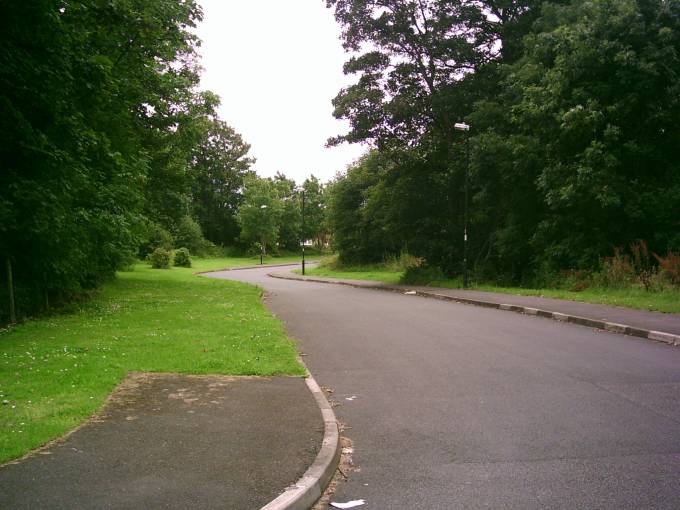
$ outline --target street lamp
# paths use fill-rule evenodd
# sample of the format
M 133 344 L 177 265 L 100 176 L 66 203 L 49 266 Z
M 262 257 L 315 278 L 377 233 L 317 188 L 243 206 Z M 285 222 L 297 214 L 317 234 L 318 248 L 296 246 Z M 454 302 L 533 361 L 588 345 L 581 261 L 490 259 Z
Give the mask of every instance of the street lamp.
M 260 252 L 260 265 L 263 265 L 263 260 L 264 244 L 264 240 L 261 236 L 260 245 L 261 249 Z M 267 209 L 268 206 L 266 204 L 262 204 L 260 207 L 261 210 L 263 210 Z
M 302 261 L 302 275 L 305 276 L 305 192 L 304 188 L 301 188 L 301 197 L 302 201 L 301 205 L 302 221 L 301 237 Z
M 464 243 L 463 274 L 463 286 L 466 290 L 469 284 L 468 275 L 468 265 L 467 261 L 468 255 L 468 186 L 469 176 L 470 156 L 469 137 L 470 125 L 463 123 L 454 123 L 454 130 L 463 131 L 466 133 L 466 158 L 465 181 L 464 215 Z

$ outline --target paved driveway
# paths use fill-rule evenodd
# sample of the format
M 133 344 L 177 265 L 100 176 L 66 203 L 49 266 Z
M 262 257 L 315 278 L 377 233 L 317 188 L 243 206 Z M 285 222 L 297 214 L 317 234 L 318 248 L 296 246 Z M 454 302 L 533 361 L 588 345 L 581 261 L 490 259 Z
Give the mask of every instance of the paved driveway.
M 267 268 L 213 274 L 258 284 L 268 291 L 267 305 L 286 322 L 289 333 L 300 341 L 308 365 L 320 384 L 335 389 L 336 415 L 350 427 L 346 433 L 354 442 L 354 459 L 360 469 L 339 487 L 336 500 L 367 499 L 367 508 L 451 509 L 456 508 L 632 508 L 680 508 L 680 348 L 530 316 L 377 291 L 266 278 Z

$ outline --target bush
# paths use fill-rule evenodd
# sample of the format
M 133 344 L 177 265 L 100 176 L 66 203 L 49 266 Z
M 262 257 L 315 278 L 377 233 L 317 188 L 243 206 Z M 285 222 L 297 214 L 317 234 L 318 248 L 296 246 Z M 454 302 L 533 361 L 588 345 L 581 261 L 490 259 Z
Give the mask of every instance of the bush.
M 140 258 L 145 258 L 151 254 L 155 249 L 160 248 L 167 250 L 171 250 L 173 248 L 174 240 L 172 234 L 160 225 L 150 221 L 143 226 L 142 239 L 139 250 Z
M 645 241 L 639 241 L 631 245 L 631 252 L 633 256 L 633 265 L 638 283 L 640 284 L 648 291 L 652 290 L 652 285 L 657 269 L 654 265 L 649 251 Z
M 385 267 L 392 271 L 405 271 L 411 268 L 417 268 L 423 266 L 425 263 L 425 259 L 403 252 L 400 255 L 388 257 L 385 262 Z
M 600 284 L 607 287 L 618 288 L 630 285 L 635 278 L 635 271 L 629 257 L 623 253 L 621 249 L 617 248 L 614 251 L 614 256 L 603 259 L 602 266 L 602 271 L 600 275 Z
M 668 283 L 673 286 L 680 286 L 680 253 L 673 252 L 669 252 L 665 258 L 654 253 L 654 256 L 658 262 L 660 269 L 659 274 L 663 282 Z
M 185 248 L 180 248 L 175 252 L 174 259 L 174 265 L 178 267 L 190 267 L 192 266 L 189 249 Z
M 427 285 L 433 282 L 446 279 L 442 269 L 436 266 L 421 265 L 417 266 L 413 266 L 407 267 L 399 283 L 414 285 Z
M 205 240 L 200 226 L 193 218 L 186 216 L 181 221 L 177 229 L 175 237 L 175 247 L 185 247 L 192 253 L 199 255 L 203 255 L 208 249 L 210 243 Z
M 170 268 L 170 263 L 172 256 L 172 251 L 162 248 L 157 248 L 149 255 L 149 259 L 153 268 L 160 269 L 166 269 Z

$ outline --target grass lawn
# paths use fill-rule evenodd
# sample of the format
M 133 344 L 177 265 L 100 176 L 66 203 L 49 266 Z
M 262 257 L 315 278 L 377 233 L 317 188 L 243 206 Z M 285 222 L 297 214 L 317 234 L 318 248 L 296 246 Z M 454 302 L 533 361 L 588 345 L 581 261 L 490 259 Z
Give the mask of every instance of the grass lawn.
M 196 260 L 193 269 L 154 270 L 144 264 L 138 264 L 132 272 L 121 272 L 116 280 L 106 284 L 94 298 L 64 313 L 29 321 L 0 333 L 0 462 L 16 458 L 75 427 L 99 408 L 107 396 L 129 371 L 171 372 L 201 374 L 271 375 L 279 374 L 304 375 L 304 368 L 297 362 L 295 345 L 286 336 L 281 322 L 273 318 L 260 301 L 261 290 L 241 283 L 194 276 L 193 272 L 252 264 L 253 259 L 222 259 Z M 287 261 L 283 259 L 268 259 L 271 263 Z
M 259 256 L 245 257 L 219 258 L 196 259 L 192 258 L 192 265 L 191 272 L 197 272 L 212 271 L 222 269 L 227 269 L 239 267 L 259 266 L 260 260 Z M 301 264 L 301 256 L 297 255 L 287 256 L 279 257 L 266 256 L 262 261 L 266 264 Z
M 497 287 L 486 285 L 475 286 L 476 290 L 528 296 L 535 296 L 584 302 L 627 307 L 637 309 L 663 312 L 668 313 L 680 313 L 680 291 L 668 291 L 648 292 L 641 288 L 614 289 L 598 288 L 588 288 L 579 292 L 559 289 L 534 289 L 510 287 Z
M 648 292 L 641 288 L 608 289 L 602 288 L 588 288 L 579 292 L 559 289 L 535 289 L 515 287 L 500 287 L 491 285 L 479 284 L 471 288 L 475 290 L 518 295 L 543 297 L 627 307 L 637 309 L 674 313 L 680 313 L 680 291 L 669 290 L 654 292 Z M 361 266 L 345 268 L 337 270 L 322 266 L 305 270 L 309 276 L 315 276 L 344 279 L 372 280 L 392 284 L 399 284 L 403 272 L 386 269 L 379 266 Z M 431 287 L 459 288 L 463 287 L 461 279 L 430 282 Z M 301 270 L 294 270 L 298 275 Z
M 333 270 L 326 267 L 305 268 L 306 276 L 314 276 L 343 279 L 367 280 L 378 281 L 390 284 L 398 284 L 403 272 L 385 270 L 378 267 L 369 267 L 345 268 L 342 270 Z M 295 269 L 293 273 L 301 274 L 301 269 Z

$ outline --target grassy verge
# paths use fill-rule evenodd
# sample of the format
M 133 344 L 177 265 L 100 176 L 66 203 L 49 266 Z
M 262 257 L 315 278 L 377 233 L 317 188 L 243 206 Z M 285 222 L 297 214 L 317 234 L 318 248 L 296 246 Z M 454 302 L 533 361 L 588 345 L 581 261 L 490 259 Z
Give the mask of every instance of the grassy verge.
M 371 267 L 350 267 L 340 270 L 336 270 L 325 267 L 306 268 L 305 272 L 307 276 L 316 276 L 341 279 L 345 279 L 366 280 L 377 281 L 390 284 L 399 284 L 403 272 L 392 271 L 378 267 L 369 266 Z M 301 269 L 295 269 L 293 273 L 301 274 Z
M 626 307 L 638 309 L 671 313 L 680 313 L 680 291 L 670 290 L 648 292 L 641 288 L 624 288 L 620 289 L 596 288 L 588 288 L 579 292 L 559 289 L 537 289 L 514 287 L 502 287 L 485 284 L 473 285 L 473 290 L 528 296 L 533 296 Z M 325 266 L 306 270 L 307 275 L 343 279 L 372 280 L 392 284 L 399 284 L 403 273 L 378 266 L 360 266 L 344 268 L 338 270 Z M 459 278 L 454 280 L 440 280 L 429 283 L 431 287 L 462 288 L 462 283 Z M 300 273 L 298 269 L 294 272 Z
M 303 369 L 296 359 L 296 347 L 286 336 L 281 323 L 272 317 L 260 302 L 261 290 L 236 282 L 198 277 L 193 272 L 250 264 L 250 259 L 196 260 L 191 269 L 152 270 L 146 265 L 137 265 L 134 271 L 120 273 L 118 279 L 108 284 L 91 300 L 66 313 L 28 322 L 0 333 L 0 462 L 15 458 L 75 427 L 100 407 L 106 397 L 129 371 L 265 375 L 284 374 L 303 375 Z
M 231 268 L 256 266 L 260 264 L 260 260 L 259 256 L 253 256 L 251 257 L 212 258 L 192 258 L 192 271 L 197 272 L 212 271 Z M 263 259 L 264 264 L 274 265 L 279 264 L 289 264 L 301 263 L 301 257 L 298 255 L 275 257 L 268 256 Z

